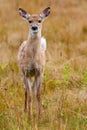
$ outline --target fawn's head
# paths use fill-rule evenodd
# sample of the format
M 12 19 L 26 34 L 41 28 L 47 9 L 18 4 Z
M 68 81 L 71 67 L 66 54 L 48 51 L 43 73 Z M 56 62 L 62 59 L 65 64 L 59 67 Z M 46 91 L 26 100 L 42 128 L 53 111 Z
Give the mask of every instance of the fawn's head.
M 43 22 L 46 17 L 47 19 L 47 17 L 50 13 L 50 7 L 49 7 L 45 9 L 39 14 L 37 14 L 31 15 L 24 10 L 25 9 L 19 8 L 19 12 L 20 16 L 21 16 L 28 21 L 28 22 L 30 26 L 30 31 L 33 33 L 37 33 L 41 31 L 42 26 L 42 22 Z

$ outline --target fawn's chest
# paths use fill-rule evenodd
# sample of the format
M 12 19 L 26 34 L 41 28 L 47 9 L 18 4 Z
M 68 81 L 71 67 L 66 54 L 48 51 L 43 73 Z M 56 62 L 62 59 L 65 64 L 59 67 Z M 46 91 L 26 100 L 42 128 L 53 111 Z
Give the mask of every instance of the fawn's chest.
M 42 67 L 41 62 L 42 64 L 41 60 L 44 58 L 41 58 L 41 52 L 40 48 L 37 48 L 36 50 L 36 48 L 32 46 L 27 46 L 27 45 L 21 50 L 20 57 L 20 63 L 19 61 L 20 67 L 21 67 L 23 72 L 24 72 L 26 76 L 31 76 L 40 74 L 40 73 L 42 69 Z
M 18 55 L 19 59 L 18 57 L 19 65 L 23 67 L 35 68 L 39 65 L 41 64 L 41 60 L 43 59 L 42 56 L 41 48 L 39 44 L 38 46 L 35 44 L 32 45 L 32 44 L 27 45 L 29 44 L 27 43 L 26 42 L 25 46 L 23 46 L 20 50 L 19 57 Z

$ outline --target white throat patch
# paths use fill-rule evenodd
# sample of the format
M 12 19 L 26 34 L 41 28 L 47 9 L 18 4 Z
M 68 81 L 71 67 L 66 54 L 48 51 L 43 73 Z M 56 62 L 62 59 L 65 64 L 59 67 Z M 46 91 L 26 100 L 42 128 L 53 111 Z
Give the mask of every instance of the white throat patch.
M 31 38 L 35 38 L 36 36 L 40 37 L 41 35 L 41 30 L 39 30 L 35 32 L 31 30 L 30 31 L 29 33 Z

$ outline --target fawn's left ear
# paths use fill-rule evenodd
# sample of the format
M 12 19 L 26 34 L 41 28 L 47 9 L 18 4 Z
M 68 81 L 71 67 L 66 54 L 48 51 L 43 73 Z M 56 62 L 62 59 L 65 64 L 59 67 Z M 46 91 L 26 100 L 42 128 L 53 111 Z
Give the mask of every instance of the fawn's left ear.
M 31 15 L 26 12 L 28 11 L 23 10 L 25 9 L 19 8 L 19 12 L 20 16 L 21 16 L 26 19 L 28 20 L 30 16 Z
M 41 12 L 40 16 L 43 18 L 43 19 L 47 17 L 50 13 L 50 7 L 49 7 L 45 9 Z

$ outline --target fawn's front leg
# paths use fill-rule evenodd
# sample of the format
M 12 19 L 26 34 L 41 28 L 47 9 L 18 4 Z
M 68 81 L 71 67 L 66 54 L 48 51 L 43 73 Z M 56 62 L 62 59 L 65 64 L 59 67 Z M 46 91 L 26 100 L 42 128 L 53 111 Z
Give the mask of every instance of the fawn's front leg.
M 42 78 L 42 74 L 39 75 L 35 77 L 34 86 L 33 85 L 34 89 L 34 94 L 36 106 L 36 118 L 39 119 L 41 111 L 41 95 L 40 97 L 41 92 L 41 88 Z
M 28 112 L 29 120 L 32 120 L 32 87 L 31 80 L 29 79 L 27 79 L 28 85 L 27 91 L 28 97 Z
M 25 98 L 24 109 L 25 113 L 27 111 L 27 107 L 28 99 L 27 100 L 28 96 L 27 90 L 28 88 L 28 83 L 25 76 L 23 76 L 23 80 L 25 93 Z
M 25 99 L 24 110 L 26 113 L 27 110 L 27 106 L 28 108 L 28 113 L 30 121 L 32 118 L 32 90 L 31 81 L 28 77 L 24 76 L 23 81 L 24 81 L 25 95 Z

